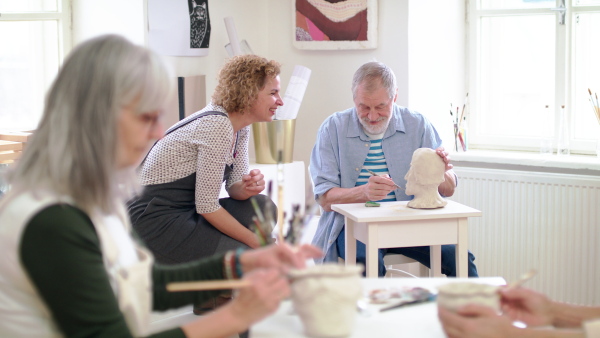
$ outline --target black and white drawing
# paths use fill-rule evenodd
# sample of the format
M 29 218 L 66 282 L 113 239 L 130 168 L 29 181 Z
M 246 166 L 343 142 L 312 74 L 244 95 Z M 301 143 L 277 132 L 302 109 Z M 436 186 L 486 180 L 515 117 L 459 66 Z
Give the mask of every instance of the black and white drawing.
M 188 0 L 189 13 L 190 19 L 190 48 L 209 48 L 210 33 L 211 29 L 208 8 L 208 0 Z
M 147 0 L 148 4 L 148 44 L 151 49 L 163 55 L 178 56 L 204 56 L 208 55 L 211 29 L 209 11 L 208 0 Z

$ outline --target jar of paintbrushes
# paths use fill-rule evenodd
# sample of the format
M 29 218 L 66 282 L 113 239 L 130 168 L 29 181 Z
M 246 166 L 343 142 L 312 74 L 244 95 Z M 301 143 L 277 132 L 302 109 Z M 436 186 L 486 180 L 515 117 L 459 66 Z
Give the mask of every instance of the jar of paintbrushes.
M 453 125 L 454 141 L 454 152 L 466 152 L 468 149 L 468 144 L 467 117 L 465 112 L 466 110 L 468 98 L 468 92 L 461 110 L 461 108 L 458 105 L 455 110 L 451 103 L 450 113 L 452 120 Z

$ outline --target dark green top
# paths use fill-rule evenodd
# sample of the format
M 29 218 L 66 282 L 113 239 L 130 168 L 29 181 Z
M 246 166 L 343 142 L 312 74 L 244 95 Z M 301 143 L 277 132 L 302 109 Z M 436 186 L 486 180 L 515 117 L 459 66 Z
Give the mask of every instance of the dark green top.
M 119 308 L 117 300 L 110 285 L 109 278 L 103 263 L 101 248 L 95 229 L 89 217 L 81 210 L 69 205 L 54 205 L 44 209 L 33 217 L 24 230 L 21 241 L 20 254 L 24 268 L 51 312 L 55 322 L 66 337 L 132 337 Z M 154 287 L 153 298 L 153 310 L 160 311 L 179 307 L 189 304 L 197 304 L 217 295 L 222 291 L 204 292 L 167 292 L 164 287 L 168 282 L 223 279 L 223 255 L 216 255 L 210 258 L 184 264 L 165 266 L 154 264 L 152 274 Z M 152 335 L 152 337 L 184 337 L 183 331 L 179 328 Z

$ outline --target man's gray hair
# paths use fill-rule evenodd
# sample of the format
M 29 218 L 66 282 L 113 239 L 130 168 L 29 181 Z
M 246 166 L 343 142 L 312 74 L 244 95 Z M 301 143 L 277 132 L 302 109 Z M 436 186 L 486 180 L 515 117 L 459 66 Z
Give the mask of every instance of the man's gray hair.
M 138 101 L 138 114 L 164 109 L 172 90 L 172 76 L 158 55 L 117 35 L 105 35 L 86 41 L 75 48 L 65 61 L 47 95 L 42 119 L 10 177 L 11 189 L 24 190 L 45 189 L 57 194 L 71 197 L 80 208 L 87 212 L 97 209 L 107 213 L 114 212 L 128 195 L 139 187 L 133 168 L 119 172 L 117 167 L 118 119 L 123 107 Z
M 353 77 L 352 88 L 353 98 L 356 98 L 358 86 L 364 82 L 367 90 L 374 90 L 380 85 L 387 89 L 389 97 L 393 98 L 396 93 L 397 86 L 395 74 L 389 67 L 382 63 L 377 61 L 373 61 L 364 64 L 356 71 Z

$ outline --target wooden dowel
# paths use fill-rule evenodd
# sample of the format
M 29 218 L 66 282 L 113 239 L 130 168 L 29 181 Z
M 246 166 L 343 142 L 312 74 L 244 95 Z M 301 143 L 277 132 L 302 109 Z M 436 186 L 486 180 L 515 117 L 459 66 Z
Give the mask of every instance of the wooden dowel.
M 283 232 L 284 224 L 284 185 L 283 153 L 281 149 L 278 152 L 277 172 L 278 194 L 278 218 L 277 223 L 278 227 L 278 244 L 284 244 L 284 238 Z
M 232 289 L 237 289 L 247 287 L 251 285 L 251 282 L 246 280 L 216 280 L 212 281 L 181 282 L 179 282 L 166 284 L 166 290 L 172 292 L 193 291 L 223 290 Z

